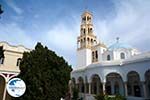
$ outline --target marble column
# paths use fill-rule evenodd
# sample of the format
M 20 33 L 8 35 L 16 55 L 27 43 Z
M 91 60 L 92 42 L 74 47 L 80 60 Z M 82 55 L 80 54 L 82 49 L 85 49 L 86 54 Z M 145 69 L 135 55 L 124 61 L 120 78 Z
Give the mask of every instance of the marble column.
M 89 94 L 91 94 L 91 83 L 89 83 Z
M 103 84 L 103 94 L 106 94 L 106 88 L 105 87 L 106 83 L 105 82 L 101 84 Z
M 7 99 L 6 98 L 6 94 L 7 90 L 6 92 L 6 86 L 8 82 L 9 75 L 7 75 L 6 78 L 6 80 L 4 88 L 3 96 L 3 100 Z
M 128 91 L 127 86 L 127 82 L 124 82 L 124 88 L 126 90 L 124 90 L 126 98 L 128 95 Z
M 8 83 L 5 83 L 3 95 L 3 100 L 5 100 L 6 96 L 6 84 Z

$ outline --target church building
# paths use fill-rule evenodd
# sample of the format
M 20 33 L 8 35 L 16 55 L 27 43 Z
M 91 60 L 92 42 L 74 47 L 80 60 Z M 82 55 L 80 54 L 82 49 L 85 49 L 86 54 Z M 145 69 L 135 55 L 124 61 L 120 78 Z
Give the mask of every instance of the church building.
M 87 11 L 85 11 L 81 16 L 80 34 L 77 38 L 77 65 L 73 71 L 71 73 L 71 77 L 73 85 L 77 88 L 78 88 L 80 95 L 81 96 L 86 100 L 94 100 L 94 95 L 99 94 L 103 94 L 114 95 L 119 94 L 126 97 L 129 100 L 137 100 L 150 99 L 150 52 L 141 53 L 138 49 L 134 48 L 131 46 L 123 43 L 117 38 L 115 43 L 109 46 L 108 46 L 101 41 L 98 41 L 97 37 L 95 35 L 92 21 L 93 17 L 91 13 Z
M 30 52 L 31 50 L 21 45 L 15 46 L 11 45 L 6 42 L 0 42 L 0 50 L 3 51 L 3 56 L 0 55 L 0 100 L 11 100 L 11 99 L 6 90 L 6 85 L 8 81 L 12 78 L 17 76 L 20 72 L 19 67 L 24 52 Z

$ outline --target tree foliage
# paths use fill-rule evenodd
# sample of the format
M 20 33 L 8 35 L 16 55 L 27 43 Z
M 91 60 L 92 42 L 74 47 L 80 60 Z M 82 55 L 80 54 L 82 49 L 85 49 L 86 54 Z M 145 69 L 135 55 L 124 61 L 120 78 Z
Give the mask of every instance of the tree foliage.
M 24 53 L 22 61 L 20 67 L 21 72 L 20 73 L 18 77 L 19 77 L 25 81 L 26 85 L 26 91 L 24 95 L 22 97 L 18 98 L 14 98 L 12 99 L 19 100 L 58 100 L 62 97 L 64 97 L 68 90 L 68 82 L 70 79 L 71 66 L 68 65 L 68 64 L 63 58 L 56 55 L 55 52 L 52 51 L 47 48 L 42 46 L 41 43 L 37 43 L 35 50 L 30 51 L 32 52 L 28 52 Z
M 98 100 L 126 100 L 126 98 L 125 97 L 118 94 L 116 95 L 111 96 L 102 94 L 99 94 L 95 96 L 95 99 Z

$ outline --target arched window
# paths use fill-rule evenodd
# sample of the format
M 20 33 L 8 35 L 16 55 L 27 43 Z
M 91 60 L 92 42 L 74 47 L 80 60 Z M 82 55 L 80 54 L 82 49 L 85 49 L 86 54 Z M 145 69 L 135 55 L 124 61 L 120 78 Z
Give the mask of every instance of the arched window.
M 108 56 L 107 54 L 107 60 L 109 61 L 111 59 L 109 54 Z
M 4 53 L 3 46 L 0 46 L 0 64 L 3 64 L 4 62 Z
M 115 82 L 114 89 L 115 94 L 119 94 L 119 83 L 117 82 Z
M 91 39 L 91 44 L 93 47 L 93 39 Z
M 16 66 L 20 66 L 21 60 L 21 58 L 19 58 L 18 57 Z
M 98 44 L 97 43 L 96 39 L 95 41 L 94 39 L 94 45 Z
M 123 53 L 121 53 L 120 56 L 121 59 L 125 59 L 125 54 Z
M 92 28 L 90 28 L 90 33 L 92 33 Z
M 89 21 L 90 17 L 88 15 L 87 20 L 88 21 Z
M 82 77 L 79 77 L 78 80 L 78 86 L 79 92 L 84 93 L 84 81 Z
M 88 38 L 87 37 L 88 45 L 90 43 L 90 39 Z
M 83 22 L 86 20 L 86 17 L 84 17 L 82 18 Z
M 83 28 L 81 28 L 81 33 L 83 33 Z
M 95 56 L 97 62 L 98 59 L 98 51 L 95 51 Z
M 84 35 L 86 31 L 85 32 L 85 28 L 83 31 Z
M 92 62 L 94 62 L 94 50 L 92 53 Z
M 139 73 L 134 71 L 130 71 L 127 75 L 127 85 L 128 91 L 128 95 L 132 96 L 141 97 L 141 92 L 142 94 L 141 88 L 141 84 L 140 77 Z
M 0 64 L 3 64 L 4 62 L 4 57 L 1 57 L 0 60 Z

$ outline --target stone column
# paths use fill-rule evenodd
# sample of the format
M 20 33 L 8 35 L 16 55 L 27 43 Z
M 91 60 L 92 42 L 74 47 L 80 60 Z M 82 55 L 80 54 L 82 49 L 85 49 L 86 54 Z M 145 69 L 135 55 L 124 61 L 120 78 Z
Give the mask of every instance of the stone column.
M 89 83 L 89 94 L 91 94 L 91 83 Z
M 105 82 L 101 84 L 103 84 L 103 94 L 106 94 L 106 90 L 105 87 L 106 83 Z
M 127 82 L 124 82 L 124 88 L 126 90 L 124 90 L 126 98 L 128 95 L 128 91 L 127 86 Z
M 146 98 L 147 98 L 147 94 L 146 87 L 146 83 L 144 81 L 142 82 L 141 83 L 143 90 L 143 97 Z
M 6 86 L 7 82 L 6 81 L 4 88 L 3 96 L 3 100 L 5 100 L 6 96 Z
M 6 78 L 6 80 L 4 88 L 3 96 L 3 100 L 7 99 L 6 98 L 6 86 L 8 82 L 9 75 L 7 75 Z

